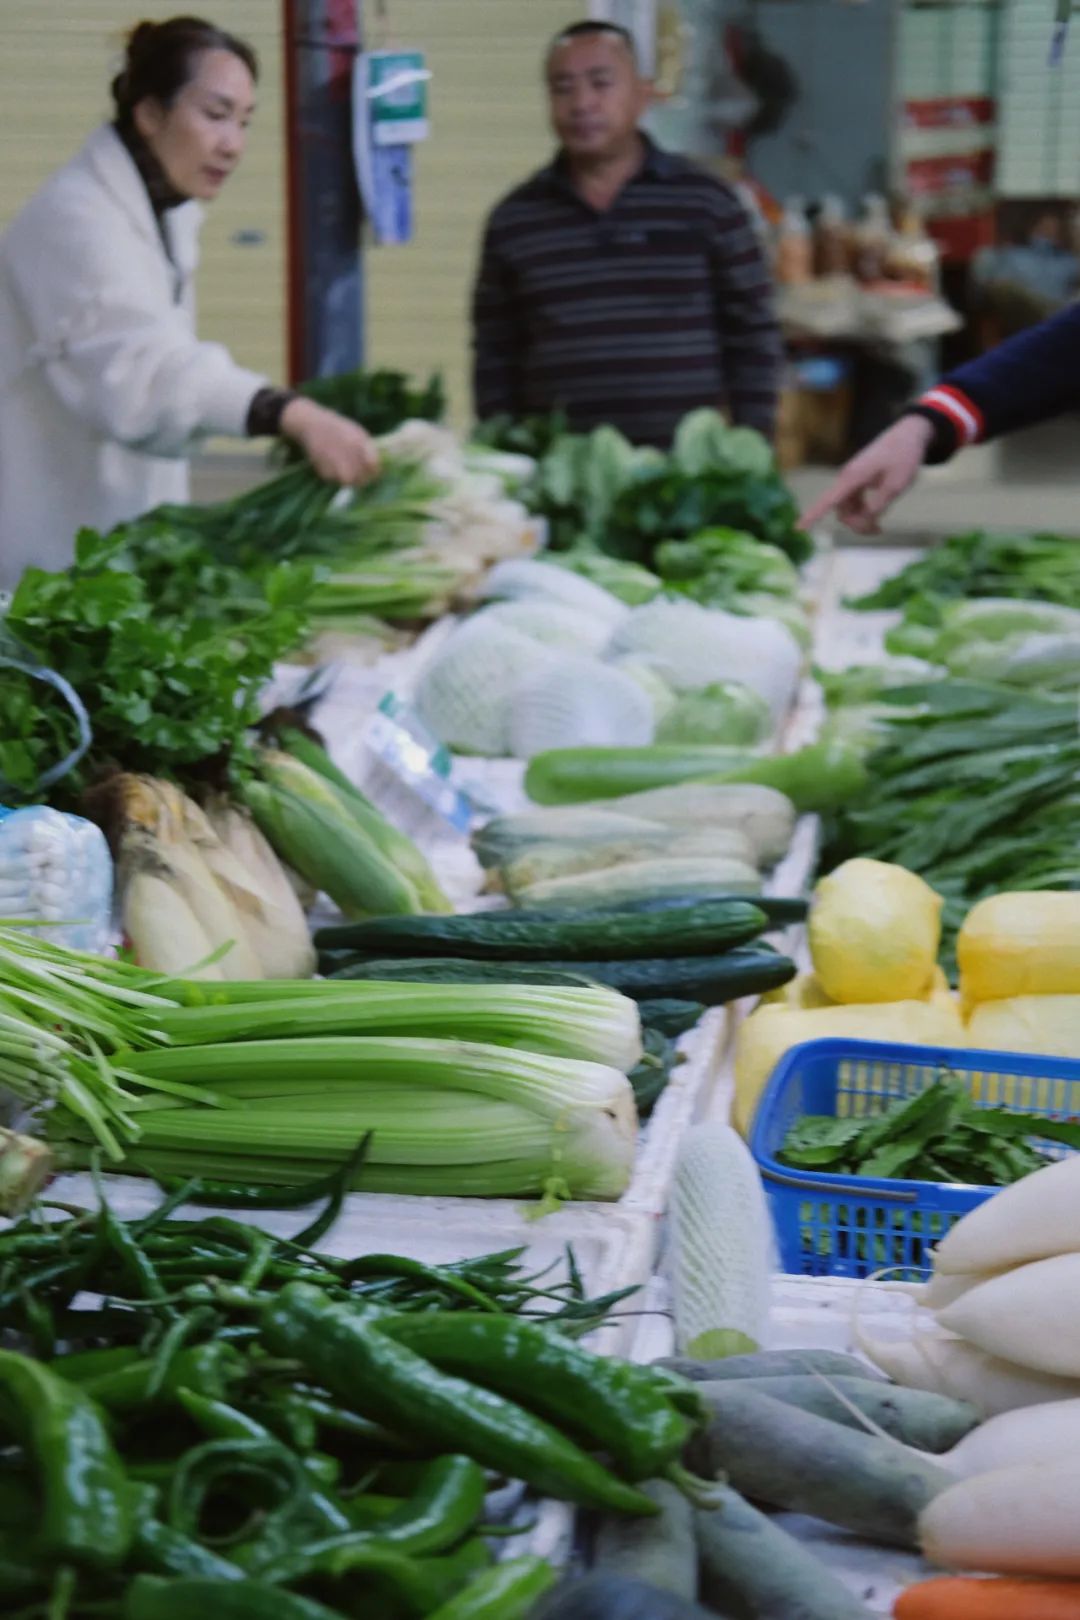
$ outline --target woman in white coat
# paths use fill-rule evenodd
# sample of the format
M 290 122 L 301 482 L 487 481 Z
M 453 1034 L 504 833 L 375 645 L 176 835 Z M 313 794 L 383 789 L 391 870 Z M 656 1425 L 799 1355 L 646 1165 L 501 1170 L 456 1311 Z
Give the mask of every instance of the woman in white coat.
M 187 456 L 203 436 L 282 434 L 302 447 L 320 475 L 342 483 L 363 482 L 378 469 L 377 451 L 365 429 L 246 370 L 222 346 L 196 338 L 192 286 L 202 202 L 214 199 L 242 158 L 254 103 L 257 62 L 250 46 L 199 18 L 178 17 L 159 24 L 141 22 L 129 37 L 124 68 L 113 82 L 116 121 L 97 130 L 74 159 L 47 180 L 0 237 L 0 589 L 13 587 L 27 565 L 61 569 L 72 562 L 74 537 L 81 526 L 105 530 L 160 503 L 187 500 Z

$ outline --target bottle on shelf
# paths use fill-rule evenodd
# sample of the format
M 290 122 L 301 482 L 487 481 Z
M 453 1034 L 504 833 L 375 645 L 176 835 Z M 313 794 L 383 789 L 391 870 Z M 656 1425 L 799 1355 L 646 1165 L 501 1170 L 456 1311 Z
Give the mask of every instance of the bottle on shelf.
M 851 235 L 844 204 L 840 197 L 831 194 L 824 197 L 815 223 L 813 238 L 813 270 L 816 277 L 830 277 L 848 273 L 851 263 Z
M 786 200 L 777 230 L 775 264 L 776 279 L 779 284 L 788 286 L 806 283 L 813 278 L 813 254 L 811 234 L 802 197 L 791 197 Z
M 870 193 L 863 200 L 862 211 L 853 233 L 852 269 L 856 279 L 865 285 L 884 280 L 893 231 L 885 198 L 878 193 Z

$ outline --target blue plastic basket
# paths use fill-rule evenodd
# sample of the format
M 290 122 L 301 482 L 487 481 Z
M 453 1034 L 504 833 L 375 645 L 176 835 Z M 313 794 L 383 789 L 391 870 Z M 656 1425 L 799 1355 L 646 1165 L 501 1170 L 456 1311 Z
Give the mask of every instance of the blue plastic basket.
M 828 1174 L 783 1166 L 777 1155 L 790 1128 L 804 1115 L 870 1116 L 927 1088 L 945 1067 L 965 1079 L 979 1104 L 1047 1117 L 1080 1119 L 1080 1061 L 1006 1053 L 824 1038 L 789 1050 L 778 1064 L 758 1106 L 750 1144 L 771 1202 L 783 1269 L 791 1274 L 863 1277 L 889 1267 L 896 1277 L 921 1278 L 930 1274 L 929 1251 L 958 1219 L 991 1195 L 996 1188 Z M 1071 1150 L 1035 1135 L 1032 1142 L 1050 1157 L 1064 1157 Z

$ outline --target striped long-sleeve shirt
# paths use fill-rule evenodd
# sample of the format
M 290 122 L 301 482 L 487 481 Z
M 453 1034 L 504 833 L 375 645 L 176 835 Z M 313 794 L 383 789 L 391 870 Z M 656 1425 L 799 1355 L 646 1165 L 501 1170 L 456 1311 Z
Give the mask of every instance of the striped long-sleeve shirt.
M 700 406 L 727 407 L 735 423 L 773 432 L 783 353 L 768 271 L 749 217 L 731 188 L 648 142 L 643 165 L 606 211 L 598 212 L 576 192 L 561 157 L 516 189 L 495 208 L 487 223 L 473 305 L 475 407 L 480 420 L 503 413 L 519 416 L 562 410 L 577 430 L 611 422 L 635 442 L 667 445 L 684 413 Z
M 942 462 L 963 446 L 1027 427 L 1080 407 L 1080 304 L 1071 304 L 1063 311 L 1016 336 L 952 372 L 911 407 L 911 413 L 927 417 L 936 429 L 926 459 L 931 463 Z

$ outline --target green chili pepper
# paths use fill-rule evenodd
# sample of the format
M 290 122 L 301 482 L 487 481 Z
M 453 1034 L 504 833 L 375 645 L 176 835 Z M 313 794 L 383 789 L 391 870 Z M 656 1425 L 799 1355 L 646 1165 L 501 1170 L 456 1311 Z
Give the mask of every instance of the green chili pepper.
M 592 1446 L 607 1451 L 621 1471 L 633 1481 L 654 1478 L 678 1459 L 696 1426 L 673 1405 L 666 1383 L 646 1367 L 594 1354 L 549 1329 L 511 1317 L 445 1311 L 383 1316 L 378 1330 L 450 1373 L 471 1377 L 552 1422 Z M 695 1396 L 701 1421 L 706 1413 L 699 1396 Z
M 79 1386 L 113 1416 L 124 1416 L 140 1408 L 175 1401 L 181 1390 L 190 1390 L 202 1395 L 219 1399 L 225 1395 L 229 1381 L 243 1375 L 244 1362 L 234 1348 L 226 1343 L 208 1343 L 178 1351 L 172 1358 L 155 1394 L 153 1388 L 156 1365 L 155 1358 L 136 1358 L 110 1372 L 85 1379 Z M 57 1370 L 62 1370 L 62 1363 L 56 1363 Z
M 213 1493 L 229 1487 L 235 1495 L 244 1491 L 253 1496 L 252 1517 L 268 1540 L 285 1535 L 288 1528 L 302 1517 L 310 1498 L 309 1483 L 301 1461 L 275 1440 L 236 1439 L 205 1442 L 185 1454 L 176 1466 L 167 1497 L 167 1523 L 185 1536 L 199 1539 L 204 1506 Z M 250 1532 L 245 1524 L 228 1537 L 228 1543 L 239 1542 Z M 266 1495 L 272 1497 L 273 1505 L 267 1508 Z
M 380 1424 L 332 1402 L 316 1393 L 305 1390 L 290 1391 L 290 1404 L 302 1406 L 321 1427 L 354 1441 L 361 1447 L 379 1453 L 388 1453 L 401 1457 L 415 1457 L 417 1453 L 416 1445 L 386 1429 Z
M 0 1409 L 5 1425 L 17 1436 L 37 1477 L 42 1502 L 40 1550 L 58 1564 L 68 1562 L 113 1568 L 124 1561 L 134 1535 L 136 1494 L 113 1447 L 101 1412 L 82 1390 L 51 1372 L 47 1367 L 15 1352 L 0 1351 Z
M 81 1385 L 124 1369 L 140 1359 L 139 1346 L 131 1344 L 67 1353 L 50 1361 L 50 1369 L 64 1378 Z
M 210 1579 L 234 1581 L 244 1579 L 244 1571 L 208 1548 L 155 1519 L 145 1521 L 137 1533 L 132 1555 L 135 1567 L 146 1572 L 164 1575 L 202 1577 Z
M 26 1559 L 27 1538 L 4 1535 L 0 1540 L 0 1612 L 10 1613 L 10 1604 L 5 1600 L 28 1600 L 42 1592 L 48 1577 L 41 1567 Z
M 440 1557 L 416 1558 L 374 1536 L 358 1535 L 294 1550 L 256 1572 L 267 1582 L 289 1584 L 316 1577 L 344 1580 L 350 1577 L 362 1577 L 365 1591 L 371 1586 L 391 1599 L 410 1616 L 427 1616 L 490 1564 L 491 1555 L 480 1537 L 471 1538 L 452 1552 Z
M 312 1456 L 299 1458 L 257 1420 L 220 1401 L 189 1390 L 179 1390 L 177 1400 L 202 1431 L 217 1442 L 245 1442 L 262 1446 L 264 1456 L 276 1452 L 288 1459 L 289 1465 L 301 1469 L 305 1476 L 305 1509 L 309 1526 L 322 1535 L 340 1534 L 351 1529 L 351 1522 L 341 1507 L 321 1491 L 314 1488 L 315 1484 L 333 1484 L 335 1480 L 326 1478 L 328 1463 L 333 1470 L 334 1460 Z
M 468 1456 L 452 1455 L 437 1459 L 429 1465 L 418 1488 L 396 1513 L 383 1520 L 379 1527 L 379 1537 L 415 1555 L 439 1553 L 456 1544 L 478 1523 L 487 1493 L 483 1469 Z
M 343 1279 L 349 1281 L 366 1277 L 381 1277 L 404 1278 L 429 1282 L 441 1290 L 458 1295 L 484 1311 L 491 1311 L 497 1308 L 497 1302 L 492 1296 L 450 1271 L 407 1258 L 386 1254 L 368 1254 L 349 1261 L 343 1272 Z
M 354 1529 L 377 1530 L 378 1526 L 405 1506 L 408 1498 L 365 1491 L 360 1494 L 348 1497 L 345 1506 Z
M 349 1302 L 334 1301 L 306 1284 L 289 1284 L 266 1308 L 262 1320 L 263 1338 L 273 1353 L 294 1356 L 339 1399 L 367 1415 L 386 1420 L 398 1431 L 471 1456 L 483 1465 L 530 1484 L 543 1493 L 584 1505 L 631 1513 L 656 1513 L 648 1497 L 628 1486 L 548 1424 L 490 1390 L 439 1371 L 415 1353 L 379 1332 L 380 1317 Z
M 429 1620 L 525 1620 L 539 1597 L 554 1585 L 556 1577 L 551 1567 L 544 1560 L 533 1557 L 524 1557 L 499 1564 L 479 1575 L 476 1580 L 433 1613 Z
M 194 1578 L 169 1580 L 141 1574 L 132 1582 L 124 1597 L 123 1620 L 341 1620 L 340 1614 L 311 1599 L 252 1580 L 229 1581 Z
M 357 1530 L 293 1550 L 263 1566 L 257 1557 L 252 1569 L 276 1581 L 292 1581 L 313 1574 L 340 1575 L 353 1568 L 368 1568 L 367 1551 L 390 1550 L 413 1557 L 440 1553 L 460 1542 L 479 1521 L 485 1497 L 484 1471 L 468 1457 L 450 1456 L 432 1462 L 414 1495 L 370 1530 Z

